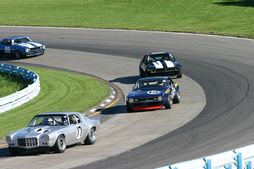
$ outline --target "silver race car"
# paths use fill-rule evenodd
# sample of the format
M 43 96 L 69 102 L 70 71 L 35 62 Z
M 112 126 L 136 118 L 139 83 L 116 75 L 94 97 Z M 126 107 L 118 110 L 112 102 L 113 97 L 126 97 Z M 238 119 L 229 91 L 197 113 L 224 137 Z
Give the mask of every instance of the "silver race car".
M 63 153 L 68 145 L 71 145 L 84 142 L 86 144 L 90 145 L 96 143 L 96 133 L 100 125 L 100 121 L 97 119 L 91 119 L 83 114 L 75 112 L 53 112 L 48 113 L 43 113 L 35 116 L 28 125 L 28 127 L 19 130 L 15 132 L 11 133 L 6 136 L 6 140 L 8 144 L 8 148 L 11 155 L 17 155 L 23 152 L 40 149 L 53 149 L 57 153 Z

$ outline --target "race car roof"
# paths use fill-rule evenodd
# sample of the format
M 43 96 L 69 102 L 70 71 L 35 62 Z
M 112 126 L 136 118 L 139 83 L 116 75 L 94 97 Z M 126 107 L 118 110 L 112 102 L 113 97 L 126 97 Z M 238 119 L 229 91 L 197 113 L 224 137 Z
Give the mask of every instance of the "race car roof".
M 28 38 L 25 36 L 13 36 L 5 38 L 6 39 L 14 40 L 22 38 Z
M 153 55 L 166 54 L 170 54 L 170 52 L 152 52 L 150 53 L 145 54 L 148 55 Z
M 45 113 L 41 113 L 37 115 L 65 115 L 78 114 L 82 114 L 78 112 L 43 112 Z
M 168 76 L 156 76 L 154 77 L 147 77 L 139 79 L 138 81 L 147 81 L 160 80 L 167 80 L 171 78 Z

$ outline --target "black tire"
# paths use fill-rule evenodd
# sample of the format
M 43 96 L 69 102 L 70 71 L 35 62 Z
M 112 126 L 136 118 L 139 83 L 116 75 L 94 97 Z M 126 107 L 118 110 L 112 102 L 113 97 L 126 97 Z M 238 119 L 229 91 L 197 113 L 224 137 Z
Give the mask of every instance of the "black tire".
M 177 76 L 177 78 L 182 78 L 182 72 L 179 72 Z
M 15 52 L 15 58 L 18 59 L 19 59 L 23 57 L 21 53 L 22 52 L 16 51 Z
M 58 137 L 54 146 L 54 149 L 56 153 L 63 153 L 66 149 L 66 144 L 65 137 L 62 135 L 58 136 Z
M 8 150 L 11 155 L 12 156 L 16 156 L 21 154 L 19 150 L 17 148 L 9 147 Z
M 142 78 L 146 77 L 146 75 L 144 71 L 140 69 L 140 77 Z
M 165 109 L 171 109 L 172 108 L 173 100 L 172 101 L 171 97 L 169 97 L 165 104 Z
M 176 92 L 175 97 L 173 99 L 173 103 L 180 103 L 180 93 L 178 92 Z
M 89 133 L 86 138 L 84 142 L 86 145 L 91 145 L 95 143 L 96 141 L 96 129 L 95 128 L 91 128 L 89 131 Z
M 126 102 L 126 106 L 127 112 L 133 112 L 133 110 Z

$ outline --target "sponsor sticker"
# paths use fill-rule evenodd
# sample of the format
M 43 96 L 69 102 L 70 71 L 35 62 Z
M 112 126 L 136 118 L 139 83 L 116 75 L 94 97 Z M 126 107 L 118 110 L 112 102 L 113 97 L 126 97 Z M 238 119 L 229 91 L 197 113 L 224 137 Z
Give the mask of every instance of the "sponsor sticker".
M 155 90 L 150 90 L 152 91 L 147 91 L 147 94 L 153 95 L 160 94 L 162 92 Z

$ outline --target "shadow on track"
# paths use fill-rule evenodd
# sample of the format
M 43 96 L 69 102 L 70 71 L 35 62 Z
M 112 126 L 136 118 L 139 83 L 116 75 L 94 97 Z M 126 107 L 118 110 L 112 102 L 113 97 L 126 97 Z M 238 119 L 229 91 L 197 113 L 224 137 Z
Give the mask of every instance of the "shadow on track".
M 7 157 L 11 157 L 10 152 L 9 154 L 8 148 L 0 148 L 0 158 Z
M 226 6 L 235 6 L 250 7 L 254 7 L 254 1 L 252 0 L 240 0 L 236 1 L 228 0 L 229 1 L 215 2 L 215 4 Z
M 111 115 L 118 114 L 133 113 L 144 113 L 147 111 L 140 111 L 128 112 L 126 108 L 126 105 L 118 105 L 108 108 L 104 109 L 101 113 L 101 115 Z M 148 111 L 152 111 L 154 110 L 150 110 Z M 156 111 L 155 109 L 154 111 Z
M 138 79 L 140 79 L 140 76 L 129 76 L 125 77 L 120 77 L 109 81 L 112 82 L 116 82 L 124 84 L 135 84 Z

